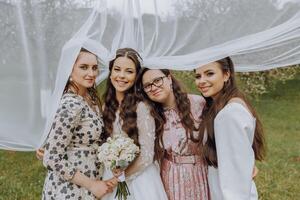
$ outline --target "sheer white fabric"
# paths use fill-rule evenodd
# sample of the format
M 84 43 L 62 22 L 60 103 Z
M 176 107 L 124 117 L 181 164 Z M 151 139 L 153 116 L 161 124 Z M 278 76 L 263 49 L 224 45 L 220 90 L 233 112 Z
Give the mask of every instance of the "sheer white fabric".
M 229 55 L 234 59 L 237 71 L 252 71 L 263 70 L 300 63 L 300 0 L 214 0 L 210 1 L 194 0 L 106 0 L 68 1 L 54 0 L 50 1 L 42 0 L 0 0 L 0 37 L 1 45 L 0 64 L 1 68 L 0 79 L 0 148 L 18 150 L 33 150 L 42 144 L 47 135 L 65 85 L 79 50 L 82 46 L 98 55 L 103 71 L 99 80 L 105 78 L 107 74 L 107 62 L 114 57 L 115 50 L 121 47 L 133 47 L 144 57 L 144 65 L 153 68 L 167 68 L 179 70 L 191 70 L 201 65 Z

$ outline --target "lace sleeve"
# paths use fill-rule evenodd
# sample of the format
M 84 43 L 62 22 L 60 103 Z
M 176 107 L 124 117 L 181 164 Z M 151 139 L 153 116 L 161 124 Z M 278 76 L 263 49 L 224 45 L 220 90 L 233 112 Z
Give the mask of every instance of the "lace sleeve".
M 138 104 L 137 111 L 137 125 L 139 133 L 140 153 L 140 154 L 136 159 L 126 170 L 126 174 L 127 180 L 130 180 L 134 178 L 140 174 L 144 169 L 152 163 L 153 163 L 154 153 L 155 128 L 155 122 L 153 117 L 151 116 L 149 108 L 147 107 L 145 103 L 142 102 Z
M 75 128 L 79 122 L 80 118 L 80 113 L 82 109 L 82 105 L 80 101 L 75 97 L 67 96 L 62 98 L 60 106 L 57 111 L 53 124 L 46 143 L 44 146 L 45 150 L 43 161 L 44 166 L 58 174 L 62 179 L 67 180 L 71 180 L 76 172 L 76 168 L 69 162 L 65 159 L 66 155 L 67 148 L 71 141 L 73 134 Z

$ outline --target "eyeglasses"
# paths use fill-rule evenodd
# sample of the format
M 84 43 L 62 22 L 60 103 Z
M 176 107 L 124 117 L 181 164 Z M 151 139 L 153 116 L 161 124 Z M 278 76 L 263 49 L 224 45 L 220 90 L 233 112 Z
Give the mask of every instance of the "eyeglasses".
M 143 86 L 143 90 L 147 93 L 151 92 L 152 90 L 152 86 L 154 85 L 156 87 L 161 87 L 163 84 L 163 79 L 167 76 L 161 76 L 163 77 L 159 77 L 155 79 L 150 83 L 148 83 Z

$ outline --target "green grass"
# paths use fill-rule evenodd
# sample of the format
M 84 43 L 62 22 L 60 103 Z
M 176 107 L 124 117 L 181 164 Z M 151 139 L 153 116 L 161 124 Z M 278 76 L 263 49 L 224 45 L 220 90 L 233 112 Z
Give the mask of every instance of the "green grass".
M 285 84 L 277 83 L 276 90 L 262 96 L 259 101 L 252 101 L 261 117 L 264 126 L 267 139 L 268 149 L 267 159 L 262 163 L 257 163 L 259 169 L 259 173 L 256 179 L 257 186 L 260 194 L 260 199 L 265 200 L 293 200 L 300 199 L 299 189 L 300 177 L 300 106 L 299 102 L 300 96 L 300 74 L 294 80 L 288 81 Z M 7 151 L 0 151 L 0 200 L 30 200 L 41 199 L 41 193 L 44 181 L 45 171 L 40 161 L 36 159 L 34 153 L 15 152 Z M 192 79 L 188 74 L 181 75 L 176 73 L 177 77 L 181 78 L 187 86 L 187 88 L 192 88 L 191 92 L 196 92 Z
M 278 84 L 274 92 L 267 94 L 262 97 L 260 102 L 256 102 L 255 105 L 261 116 L 265 129 L 268 146 L 268 153 L 266 161 L 258 165 L 260 169 L 259 175 L 257 178 L 258 188 L 261 195 L 261 199 L 292 200 L 300 199 L 299 189 L 300 177 L 300 114 L 300 106 L 299 102 L 300 96 L 300 76 L 298 75 L 296 79 L 289 81 L 285 84 Z
M 33 153 L 20 152 L 4 151 L 0 151 L 0 200 L 28 200 L 41 199 L 41 193 L 43 185 L 46 170 L 43 167 L 40 161 L 38 161 Z

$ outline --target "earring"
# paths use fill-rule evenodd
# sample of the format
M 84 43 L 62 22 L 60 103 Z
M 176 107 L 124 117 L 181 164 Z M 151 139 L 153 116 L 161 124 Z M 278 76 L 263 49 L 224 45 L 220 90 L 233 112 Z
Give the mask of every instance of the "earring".
M 69 77 L 69 81 L 73 81 L 72 77 Z

